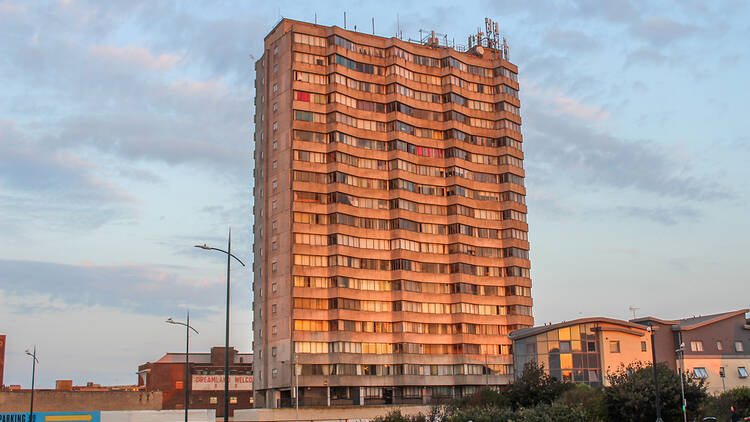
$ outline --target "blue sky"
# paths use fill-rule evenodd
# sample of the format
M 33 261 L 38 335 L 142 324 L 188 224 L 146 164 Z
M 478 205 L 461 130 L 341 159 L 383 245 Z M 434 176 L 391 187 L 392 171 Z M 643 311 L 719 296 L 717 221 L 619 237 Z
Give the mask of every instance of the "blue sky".
M 24 2 L 0 0 L 0 82 L 0 326 L 0 333 L 8 334 L 5 383 L 29 385 L 29 361 L 22 352 L 36 343 L 40 355 L 38 377 L 41 387 L 51 387 L 56 378 L 124 385 L 135 382 L 137 365 L 182 348 L 184 332 L 162 322 L 168 317 L 182 318 L 188 306 L 200 334 L 191 342 L 197 350 L 223 343 L 224 258 L 191 247 L 199 242 L 225 247 L 228 227 L 233 229 L 233 250 L 250 264 L 251 236 L 253 57 L 261 55 L 263 37 L 281 16 L 342 26 L 346 10 L 348 27 L 370 32 L 373 16 L 377 35 L 394 36 L 398 17 L 405 38 L 417 38 L 419 29 L 436 30 L 461 44 L 489 16 L 498 22 L 511 47 L 511 60 L 519 65 L 536 323 L 598 315 L 628 319 L 628 306 L 640 307 L 639 313 L 671 318 L 745 308 L 750 304 L 745 254 L 750 228 L 747 217 L 750 141 L 745 101 L 748 92 L 750 20 L 749 6 L 744 1 L 604 2 L 595 0 L 451 2 L 315 2 L 315 8 L 295 2 L 215 2 L 208 6 L 183 2 L 77 1 Z M 250 269 L 233 268 L 232 345 L 250 352 Z

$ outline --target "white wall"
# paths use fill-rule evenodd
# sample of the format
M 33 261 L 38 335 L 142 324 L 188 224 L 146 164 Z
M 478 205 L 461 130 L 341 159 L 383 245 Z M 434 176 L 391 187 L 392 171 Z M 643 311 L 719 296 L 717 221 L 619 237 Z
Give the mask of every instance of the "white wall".
M 184 410 L 161 410 L 157 411 L 101 411 L 101 422 L 184 422 Z M 189 419 L 194 422 L 215 422 L 216 418 L 216 409 L 197 409 L 195 410 L 189 410 Z

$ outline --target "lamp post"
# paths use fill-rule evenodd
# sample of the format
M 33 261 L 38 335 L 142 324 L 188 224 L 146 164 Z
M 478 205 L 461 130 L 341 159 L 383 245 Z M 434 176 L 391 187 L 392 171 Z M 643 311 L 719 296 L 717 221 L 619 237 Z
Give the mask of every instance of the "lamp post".
M 683 418 L 684 422 L 687 422 L 686 411 L 686 401 L 685 397 L 683 376 L 684 366 L 684 352 L 685 344 L 681 341 L 680 347 L 674 351 L 680 356 L 680 371 L 681 392 L 682 402 Z M 680 332 L 680 339 L 682 339 L 682 335 Z
M 659 389 L 657 377 L 656 360 L 655 342 L 654 335 L 654 329 L 650 321 L 646 330 L 650 333 L 651 338 L 652 360 L 653 378 L 654 380 L 656 413 L 657 417 L 656 422 L 663 422 L 661 415 L 661 407 L 660 402 Z
M 189 340 L 190 330 L 192 330 L 197 334 L 199 334 L 197 330 L 190 325 L 189 316 L 189 311 L 188 309 L 185 323 L 180 322 L 176 321 L 171 317 L 166 320 L 167 323 L 177 325 L 181 325 L 186 327 L 186 341 L 185 364 L 185 371 L 183 387 L 185 391 L 185 422 L 188 422 L 189 396 L 188 381 L 190 377 L 189 373 Z
M 228 422 L 229 404 L 229 331 L 230 309 L 230 268 L 231 258 L 236 259 L 244 268 L 245 264 L 241 260 L 231 253 L 231 230 L 230 228 L 228 239 L 228 249 L 225 251 L 221 249 L 207 246 L 206 244 L 202 245 L 195 245 L 195 247 L 207 250 L 213 250 L 221 252 L 227 255 L 227 269 L 226 310 L 225 343 L 225 361 L 224 376 L 225 380 L 224 385 L 224 422 Z
M 32 381 L 31 388 L 30 405 L 29 418 L 29 422 L 33 422 L 33 403 L 34 395 L 35 373 L 35 366 L 38 361 L 36 354 L 36 347 L 35 345 L 32 353 L 28 349 L 25 351 L 26 355 L 31 356 L 33 360 L 32 361 Z

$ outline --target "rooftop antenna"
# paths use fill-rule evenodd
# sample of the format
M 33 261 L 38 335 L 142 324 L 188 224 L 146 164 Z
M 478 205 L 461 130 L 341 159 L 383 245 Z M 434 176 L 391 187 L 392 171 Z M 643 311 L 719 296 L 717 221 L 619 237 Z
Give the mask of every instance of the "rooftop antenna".
M 399 15 L 397 12 L 397 26 L 396 37 L 400 38 L 400 22 Z
M 374 17 L 372 17 L 372 34 L 375 35 Z
M 347 27 L 346 22 L 346 12 L 343 13 L 344 17 L 344 29 L 348 28 Z
M 314 18 L 314 22 L 316 26 L 317 24 L 317 13 L 315 13 Z
M 641 308 L 630 306 L 629 307 L 629 312 L 630 310 L 633 314 L 633 319 L 636 319 L 636 311 L 640 309 Z

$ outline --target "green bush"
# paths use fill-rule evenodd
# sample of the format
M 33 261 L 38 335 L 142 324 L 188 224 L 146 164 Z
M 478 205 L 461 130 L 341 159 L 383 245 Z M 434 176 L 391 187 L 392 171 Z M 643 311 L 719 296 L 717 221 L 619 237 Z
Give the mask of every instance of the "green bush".
M 522 375 L 514 383 L 510 385 L 506 391 L 512 407 L 515 409 L 523 407 L 532 407 L 542 403 L 550 404 L 560 397 L 562 393 L 571 388 L 573 384 L 560 381 L 546 373 L 543 366 L 534 362 L 526 362 Z
M 656 419 L 655 398 L 652 364 L 637 363 L 621 367 L 616 372 L 608 374 L 611 385 L 604 388 L 604 396 L 607 407 L 608 420 L 614 422 L 637 422 Z M 663 363 L 656 363 L 662 414 L 662 418 L 666 421 L 682 419 L 682 404 L 680 378 L 678 374 Z M 698 379 L 690 374 L 685 374 L 685 395 L 688 405 L 688 419 L 692 420 L 707 397 L 706 388 L 702 379 Z
M 456 409 L 451 413 L 443 415 L 442 421 L 447 422 L 545 422 L 553 421 L 558 422 L 589 422 L 596 421 L 597 418 L 581 406 L 573 406 L 560 402 L 556 402 L 552 404 L 542 403 L 530 408 L 522 408 L 515 410 L 510 408 L 480 407 L 473 407 L 461 409 Z
M 577 405 L 582 407 L 588 411 L 597 421 L 603 421 L 607 420 L 607 408 L 603 392 L 601 388 L 594 388 L 586 384 L 576 384 L 561 395 L 559 401 L 572 407 Z
M 384 416 L 378 417 L 374 419 L 374 422 L 427 422 L 427 418 L 423 415 L 421 413 L 417 415 L 411 416 L 406 415 L 402 414 L 400 408 L 395 410 L 391 411 Z
M 717 417 L 719 420 L 728 419 L 730 414 L 730 407 L 734 406 L 742 417 L 750 416 L 750 388 L 746 387 L 738 387 L 740 388 L 731 389 L 715 396 L 710 397 L 703 406 L 701 413 L 702 416 L 710 416 Z

